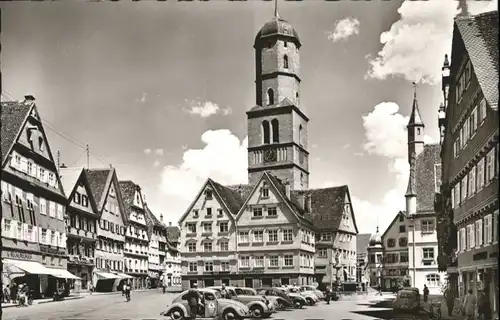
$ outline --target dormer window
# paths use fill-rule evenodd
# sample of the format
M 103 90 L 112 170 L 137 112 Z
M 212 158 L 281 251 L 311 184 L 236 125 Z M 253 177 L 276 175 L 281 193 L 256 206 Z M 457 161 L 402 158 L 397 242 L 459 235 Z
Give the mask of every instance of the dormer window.
M 75 192 L 74 197 L 74 202 L 78 204 L 82 203 L 81 202 L 81 195 L 77 192 Z
M 193 210 L 193 215 L 194 217 L 198 217 L 199 215 L 199 211 L 200 210 L 197 209 Z
M 206 190 L 205 192 L 205 196 L 207 200 L 211 200 L 213 199 L 213 195 L 212 190 Z
M 261 190 L 262 198 L 268 198 L 269 196 L 269 189 L 267 185 L 268 184 L 264 184 Z

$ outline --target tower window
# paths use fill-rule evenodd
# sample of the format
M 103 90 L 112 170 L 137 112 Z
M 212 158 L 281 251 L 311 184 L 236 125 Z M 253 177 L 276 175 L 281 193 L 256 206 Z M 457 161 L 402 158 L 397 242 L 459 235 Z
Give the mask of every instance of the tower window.
M 268 48 L 272 48 L 273 47 L 273 43 L 271 42 L 272 41 L 268 42 Z
M 289 60 L 287 55 L 284 55 L 284 68 L 287 69 L 289 68 Z
M 417 128 L 417 135 L 420 135 L 421 133 L 421 129 L 419 128 Z
M 297 104 L 299 101 L 299 94 L 300 93 L 296 92 L 296 98 Z
M 266 120 L 262 122 L 262 129 L 263 143 L 266 144 L 270 143 L 270 126 L 268 121 Z
M 302 130 L 303 129 L 302 125 L 299 125 L 299 135 L 298 139 L 299 141 L 299 145 L 303 146 L 302 145 L 302 133 L 303 135 Z
M 271 122 L 272 128 L 272 137 L 273 143 L 279 143 L 279 123 L 277 119 L 273 119 Z
M 273 105 L 274 103 L 274 92 L 272 88 L 269 88 L 267 91 L 267 105 Z
M 285 41 L 284 42 L 284 47 L 287 48 L 287 43 L 289 42 Z

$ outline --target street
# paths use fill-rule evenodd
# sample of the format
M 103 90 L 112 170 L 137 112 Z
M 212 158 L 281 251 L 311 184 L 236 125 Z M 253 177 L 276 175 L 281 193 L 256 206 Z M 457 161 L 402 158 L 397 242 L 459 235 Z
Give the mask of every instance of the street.
M 111 320 L 118 319 L 161 319 L 160 314 L 177 294 L 163 294 L 158 291 L 146 291 L 144 292 L 133 292 L 131 302 L 127 303 L 121 294 L 103 295 L 92 295 L 81 299 L 35 305 L 23 308 L 7 308 L 3 310 L 2 319 L 7 320 L 20 320 L 77 319 L 100 320 L 107 319 Z M 376 319 L 395 320 L 426 319 L 425 315 L 409 316 L 397 316 L 389 309 L 392 296 L 388 295 L 383 297 L 370 296 L 360 297 L 333 302 L 329 306 L 325 302 L 321 302 L 315 306 L 298 310 L 282 311 L 273 315 L 271 319 L 280 320 L 330 319 L 349 320 L 371 320 Z

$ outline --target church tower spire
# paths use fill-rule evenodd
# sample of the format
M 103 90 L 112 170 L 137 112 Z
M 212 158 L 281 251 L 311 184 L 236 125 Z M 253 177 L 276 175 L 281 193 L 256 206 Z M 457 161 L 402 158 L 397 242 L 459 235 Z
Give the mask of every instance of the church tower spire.
M 411 157 L 414 152 L 416 157 L 423 151 L 424 145 L 424 130 L 425 126 L 422 120 L 419 109 L 418 105 L 417 96 L 417 85 L 414 81 L 413 85 L 414 87 L 414 93 L 412 109 L 407 127 L 408 147 L 408 161 L 411 162 Z
M 256 84 L 256 102 L 254 107 L 247 112 L 248 142 L 248 169 L 249 183 L 256 183 L 263 171 L 268 171 L 283 181 L 289 181 L 291 189 L 307 189 L 309 185 L 308 153 L 308 118 L 305 113 L 300 107 L 300 55 L 299 51 L 301 44 L 298 34 L 291 24 L 280 17 L 278 10 L 278 0 L 274 0 L 274 17 L 265 23 L 256 36 L 254 46 L 255 52 Z

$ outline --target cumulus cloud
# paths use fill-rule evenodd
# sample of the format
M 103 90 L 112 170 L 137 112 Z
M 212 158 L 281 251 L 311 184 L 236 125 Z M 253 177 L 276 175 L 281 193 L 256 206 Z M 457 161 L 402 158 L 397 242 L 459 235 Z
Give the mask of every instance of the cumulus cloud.
M 188 113 L 194 115 L 198 115 L 203 118 L 209 117 L 216 114 L 220 114 L 224 116 L 231 114 L 232 110 L 228 107 L 224 108 L 221 107 L 217 104 L 213 102 L 209 101 L 202 101 L 204 102 L 193 100 L 186 100 L 186 103 L 190 106 L 184 110 Z
M 164 150 L 160 148 L 159 148 L 155 150 L 155 155 L 160 156 L 162 156 L 164 154 Z
M 163 168 L 160 187 L 164 194 L 171 196 L 175 196 L 178 201 L 183 203 L 186 209 L 201 187 L 202 183 L 209 177 L 223 184 L 238 184 L 247 182 L 247 147 L 248 139 L 246 138 L 242 141 L 225 128 L 220 130 L 208 130 L 202 134 L 201 139 L 205 146 L 201 149 L 190 149 L 185 151 L 183 155 L 183 162 L 178 166 L 167 165 Z
M 455 0 L 425 1 L 415 1 L 405 0 L 398 10 L 401 18 L 393 24 L 389 30 L 381 34 L 380 41 L 383 46 L 376 56 L 368 55 L 369 69 L 365 78 L 385 79 L 389 77 L 401 77 L 407 80 L 434 85 L 439 81 L 444 55 L 450 52 L 453 32 L 453 18 L 461 12 L 459 6 L 460 2 Z M 498 0 L 491 1 L 467 1 L 468 10 L 472 15 L 497 9 Z
M 328 32 L 328 39 L 334 42 L 338 42 L 342 40 L 345 40 L 352 35 L 359 35 L 359 30 L 360 22 L 356 18 L 348 17 L 346 18 L 336 21 L 333 31 Z
M 147 155 L 151 154 L 152 150 L 149 148 L 147 148 L 142 151 Z
M 386 157 L 390 159 L 387 170 L 394 175 L 395 180 L 392 189 L 389 189 L 379 201 L 375 203 L 356 197 L 352 199 L 357 218 L 358 226 L 364 232 L 375 232 L 375 225 L 378 224 L 382 233 L 396 215 L 401 210 L 405 210 L 405 200 L 404 196 L 408 182 L 409 172 L 409 166 L 407 156 L 407 135 L 406 126 L 409 120 L 409 116 L 404 116 L 398 112 L 400 107 L 394 102 L 384 102 L 375 106 L 371 112 L 363 116 L 362 118 L 366 141 L 363 145 L 363 148 L 368 154 Z M 434 139 L 429 136 L 424 136 L 425 143 L 433 143 Z

